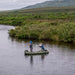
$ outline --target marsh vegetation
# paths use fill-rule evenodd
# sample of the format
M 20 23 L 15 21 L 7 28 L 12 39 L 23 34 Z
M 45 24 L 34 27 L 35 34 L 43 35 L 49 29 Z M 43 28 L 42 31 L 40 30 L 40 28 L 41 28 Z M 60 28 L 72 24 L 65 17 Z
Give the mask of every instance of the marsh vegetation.
M 0 24 L 7 24 L 16 26 L 15 29 L 11 29 L 9 32 L 10 36 L 15 37 L 21 39 L 35 39 L 50 40 L 57 41 L 70 42 L 74 42 L 75 44 L 75 8 L 59 8 L 61 9 L 57 8 L 54 9 L 50 8 L 43 8 L 39 9 L 35 9 L 21 10 L 11 11 L 5 12 L 1 12 L 0 15 Z

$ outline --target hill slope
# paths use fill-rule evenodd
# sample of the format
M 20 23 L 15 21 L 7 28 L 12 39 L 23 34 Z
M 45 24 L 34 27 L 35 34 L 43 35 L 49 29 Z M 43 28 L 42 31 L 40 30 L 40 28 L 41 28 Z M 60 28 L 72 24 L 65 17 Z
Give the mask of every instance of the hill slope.
M 48 7 L 75 7 L 75 0 L 55 0 L 53 1 L 48 1 L 41 3 L 37 3 L 39 4 L 32 5 L 22 8 L 23 9 L 28 9 L 35 8 Z

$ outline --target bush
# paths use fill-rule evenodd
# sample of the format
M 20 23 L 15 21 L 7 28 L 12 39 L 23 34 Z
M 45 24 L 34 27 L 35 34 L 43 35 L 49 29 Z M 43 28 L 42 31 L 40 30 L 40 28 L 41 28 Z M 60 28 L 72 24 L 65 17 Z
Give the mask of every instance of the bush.
M 29 37 L 30 36 L 26 33 L 18 33 L 20 34 L 16 34 L 16 37 L 20 39 L 28 39 Z
M 33 32 L 31 32 L 30 35 L 30 39 L 38 39 L 39 37 L 39 35 L 37 33 Z
M 62 24 L 64 25 L 60 26 L 58 33 L 59 39 L 60 41 L 69 42 L 74 42 L 75 38 L 75 24 L 73 23 L 65 23 L 67 24 Z
M 19 20 L 15 21 L 17 20 L 13 20 L 12 23 L 12 25 L 17 26 L 17 25 L 20 26 L 22 25 L 22 21 Z
M 9 32 L 9 34 L 10 36 L 15 37 L 16 33 L 17 32 L 13 29 L 12 28 Z

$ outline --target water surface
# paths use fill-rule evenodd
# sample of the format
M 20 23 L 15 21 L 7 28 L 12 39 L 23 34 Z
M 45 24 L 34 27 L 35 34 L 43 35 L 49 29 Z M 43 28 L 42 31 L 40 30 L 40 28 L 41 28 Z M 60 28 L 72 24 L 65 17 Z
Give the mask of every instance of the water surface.
M 35 56 L 25 56 L 24 54 L 24 50 L 29 50 L 29 41 L 26 40 L 22 41 L 24 40 L 17 40 L 10 37 L 9 38 L 8 30 L 12 29 L 13 28 L 15 27 L 11 26 L 0 25 L 0 75 L 75 75 L 75 45 L 73 44 L 62 43 L 54 42 L 45 42 L 43 41 L 44 44 L 46 49 L 48 49 L 50 53 L 49 54 L 44 56 L 45 55 Z M 38 41 L 33 41 L 33 43 L 34 49 L 32 50 L 36 51 L 40 50 L 39 46 L 38 46 L 40 42 Z

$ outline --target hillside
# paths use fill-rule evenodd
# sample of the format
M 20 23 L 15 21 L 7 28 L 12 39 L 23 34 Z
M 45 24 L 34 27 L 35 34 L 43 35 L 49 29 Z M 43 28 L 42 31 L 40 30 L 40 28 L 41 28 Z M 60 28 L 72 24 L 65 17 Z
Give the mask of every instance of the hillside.
M 39 4 L 32 5 L 22 8 L 23 9 L 28 9 L 35 8 L 48 7 L 75 7 L 75 0 L 55 0 L 53 1 L 48 1 L 41 3 L 37 3 Z

